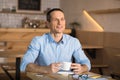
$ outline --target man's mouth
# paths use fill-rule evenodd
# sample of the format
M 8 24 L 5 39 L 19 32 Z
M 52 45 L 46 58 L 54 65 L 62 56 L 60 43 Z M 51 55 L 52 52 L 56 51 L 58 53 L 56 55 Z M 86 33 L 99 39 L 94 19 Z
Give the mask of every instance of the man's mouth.
M 57 28 L 61 29 L 63 27 L 61 26 L 57 26 Z

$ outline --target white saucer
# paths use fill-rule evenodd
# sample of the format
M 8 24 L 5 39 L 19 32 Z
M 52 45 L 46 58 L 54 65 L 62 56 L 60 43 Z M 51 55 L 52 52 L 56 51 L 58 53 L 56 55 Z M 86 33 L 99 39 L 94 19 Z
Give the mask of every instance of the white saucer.
M 60 71 L 56 73 L 60 74 L 74 74 L 74 72 L 70 71 Z

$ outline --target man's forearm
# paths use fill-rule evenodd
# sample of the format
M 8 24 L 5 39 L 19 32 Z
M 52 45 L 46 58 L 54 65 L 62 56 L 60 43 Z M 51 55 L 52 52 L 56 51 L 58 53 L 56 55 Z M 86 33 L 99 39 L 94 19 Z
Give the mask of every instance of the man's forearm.
M 49 72 L 48 68 L 50 67 L 46 66 L 40 66 L 36 64 L 32 63 L 31 63 L 27 65 L 26 68 L 26 72 L 30 72 L 41 73 L 48 73 Z

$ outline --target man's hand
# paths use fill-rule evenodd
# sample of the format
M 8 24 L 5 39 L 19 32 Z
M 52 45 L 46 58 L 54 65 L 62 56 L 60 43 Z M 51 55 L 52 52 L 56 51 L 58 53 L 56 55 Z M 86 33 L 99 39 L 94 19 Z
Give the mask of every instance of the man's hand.
M 50 64 L 49 68 L 50 67 L 49 73 L 50 72 L 55 73 L 59 71 L 61 64 L 62 63 L 54 63 Z
M 86 65 L 82 65 L 77 63 L 72 63 L 71 65 L 71 69 L 73 69 L 73 72 L 76 74 L 80 74 L 84 72 L 88 71 L 88 67 Z

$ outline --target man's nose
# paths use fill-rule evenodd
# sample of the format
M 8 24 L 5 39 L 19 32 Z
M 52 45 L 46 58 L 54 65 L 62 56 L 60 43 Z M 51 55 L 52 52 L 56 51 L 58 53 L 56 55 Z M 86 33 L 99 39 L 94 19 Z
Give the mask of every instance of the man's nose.
M 61 20 L 58 20 L 58 24 L 61 24 Z

